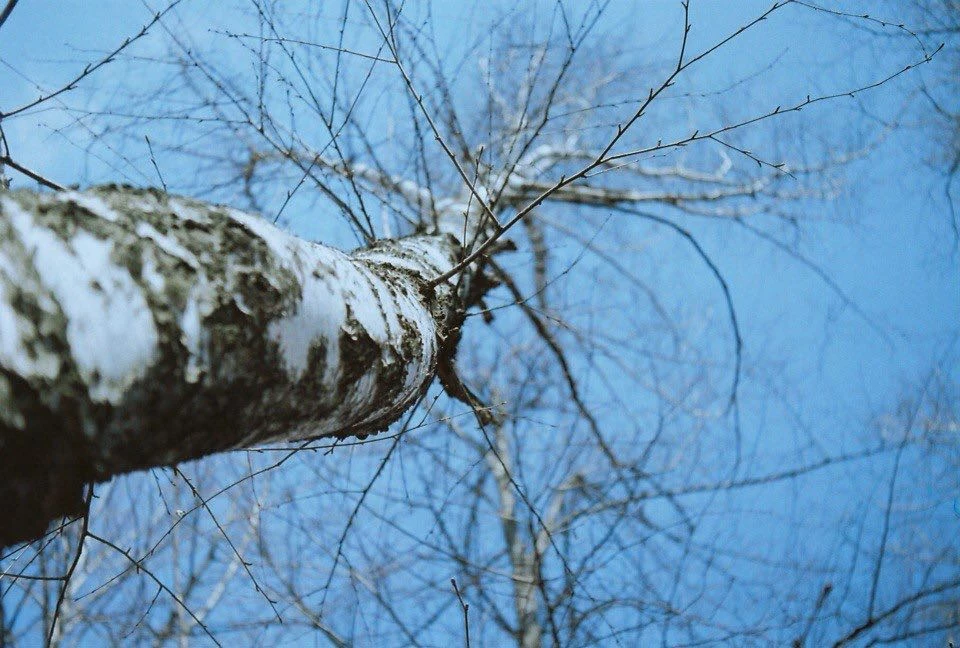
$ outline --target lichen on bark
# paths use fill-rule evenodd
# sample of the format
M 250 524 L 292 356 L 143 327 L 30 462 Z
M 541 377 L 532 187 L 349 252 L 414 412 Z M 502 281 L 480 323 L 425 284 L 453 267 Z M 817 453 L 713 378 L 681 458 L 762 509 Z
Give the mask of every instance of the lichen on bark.
M 78 513 L 84 485 L 132 470 L 173 464 L 215 452 L 269 441 L 321 436 L 367 435 L 384 429 L 419 398 L 432 380 L 451 313 L 463 311 L 451 283 L 426 290 L 427 281 L 454 267 L 461 255 L 459 242 L 451 234 L 425 234 L 385 241 L 350 254 L 292 237 L 255 216 L 149 189 L 106 186 L 83 192 L 47 194 L 25 191 L 0 193 L 0 511 L 0 546 L 37 537 L 53 518 Z

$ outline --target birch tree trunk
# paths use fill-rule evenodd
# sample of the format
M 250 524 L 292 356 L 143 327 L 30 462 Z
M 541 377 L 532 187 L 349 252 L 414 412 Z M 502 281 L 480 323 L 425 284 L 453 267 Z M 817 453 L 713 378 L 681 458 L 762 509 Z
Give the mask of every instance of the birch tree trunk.
M 0 193 L 0 512 L 0 546 L 34 539 L 57 517 L 81 512 L 83 485 L 137 469 L 174 464 L 216 452 L 265 442 L 320 436 L 364 436 L 383 430 L 426 391 L 463 305 L 452 282 L 428 289 L 426 282 L 451 269 L 461 257 L 461 243 L 451 234 L 425 234 L 385 241 L 350 254 L 291 237 L 256 216 L 155 191 L 108 186 L 85 192 L 42 194 L 25 191 Z

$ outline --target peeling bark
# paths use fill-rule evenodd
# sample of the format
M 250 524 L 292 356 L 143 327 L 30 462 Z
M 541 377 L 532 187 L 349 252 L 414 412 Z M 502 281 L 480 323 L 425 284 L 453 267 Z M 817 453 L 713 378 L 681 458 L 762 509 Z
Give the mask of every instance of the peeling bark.
M 81 511 L 83 485 L 133 470 L 173 464 L 215 452 L 269 441 L 324 436 L 365 436 L 385 429 L 425 391 L 433 377 L 446 339 L 454 338 L 464 307 L 451 284 L 425 290 L 426 281 L 452 268 L 461 256 L 460 243 L 451 234 L 419 235 L 382 242 L 350 254 L 291 237 L 255 216 L 155 191 L 108 186 L 81 193 L 0 192 L 0 547 L 38 537 L 53 519 Z

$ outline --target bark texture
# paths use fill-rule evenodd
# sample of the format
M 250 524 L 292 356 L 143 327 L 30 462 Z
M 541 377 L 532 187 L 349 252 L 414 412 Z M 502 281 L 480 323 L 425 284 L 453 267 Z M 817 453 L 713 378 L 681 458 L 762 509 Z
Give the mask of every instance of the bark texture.
M 450 283 L 426 290 L 425 283 L 453 267 L 461 254 L 460 243 L 451 234 L 421 235 L 387 241 L 349 254 L 289 236 L 256 216 L 150 190 L 110 186 L 83 192 L 44 194 L 23 191 L 0 193 L 0 547 L 40 536 L 51 520 L 81 511 L 83 486 L 128 471 L 177 463 L 219 451 L 270 441 L 322 436 L 364 436 L 385 429 L 427 389 L 464 306 Z

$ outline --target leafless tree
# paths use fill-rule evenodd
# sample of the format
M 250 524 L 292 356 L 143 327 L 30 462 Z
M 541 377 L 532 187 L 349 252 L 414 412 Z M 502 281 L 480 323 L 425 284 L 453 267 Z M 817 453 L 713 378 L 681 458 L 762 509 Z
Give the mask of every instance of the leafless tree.
M 76 115 L 78 136 L 118 180 L 162 189 L 103 186 L 80 192 L 18 158 L 17 143 L 1 138 L 4 167 L 48 188 L 6 192 L 0 223 L 0 352 L 0 495 L 12 505 L 5 533 L 2 560 L 3 642 L 116 645 L 329 643 L 333 645 L 645 645 L 900 642 L 955 633 L 960 566 L 956 548 L 922 512 L 956 490 L 954 347 L 898 407 L 884 407 L 841 443 L 825 444 L 838 422 L 814 429 L 758 349 L 747 347 L 715 232 L 731 232 L 775 250 L 808 269 L 865 328 L 884 329 L 795 241 L 818 222 L 812 212 L 842 192 L 845 167 L 871 155 L 885 129 L 859 134 L 809 117 L 852 97 L 859 101 L 931 60 L 938 47 L 916 38 L 897 62 L 877 67 L 867 81 L 769 97 L 777 59 L 720 76 L 725 55 L 778 20 L 809 19 L 841 29 L 849 21 L 900 34 L 914 33 L 893 17 L 881 20 L 797 1 L 773 2 L 724 30 L 700 28 L 697 5 L 676 4 L 665 36 L 631 42 L 612 3 L 549 2 L 501 11 L 450 44 L 432 4 L 346 1 L 335 8 L 253 0 L 196 33 L 179 1 L 162 8 L 140 31 L 62 85 L 21 106 L 0 106 L 0 125 L 50 106 Z M 151 72 L 116 85 L 113 101 L 77 109 L 66 99 L 110 67 Z M 786 445 L 760 445 L 767 410 Z M 923 499 L 920 476 L 946 488 Z M 217 200 L 260 213 L 265 219 L 214 204 Z M 166 46 L 138 53 L 138 44 L 152 39 Z M 130 334 L 141 323 L 153 336 Z

